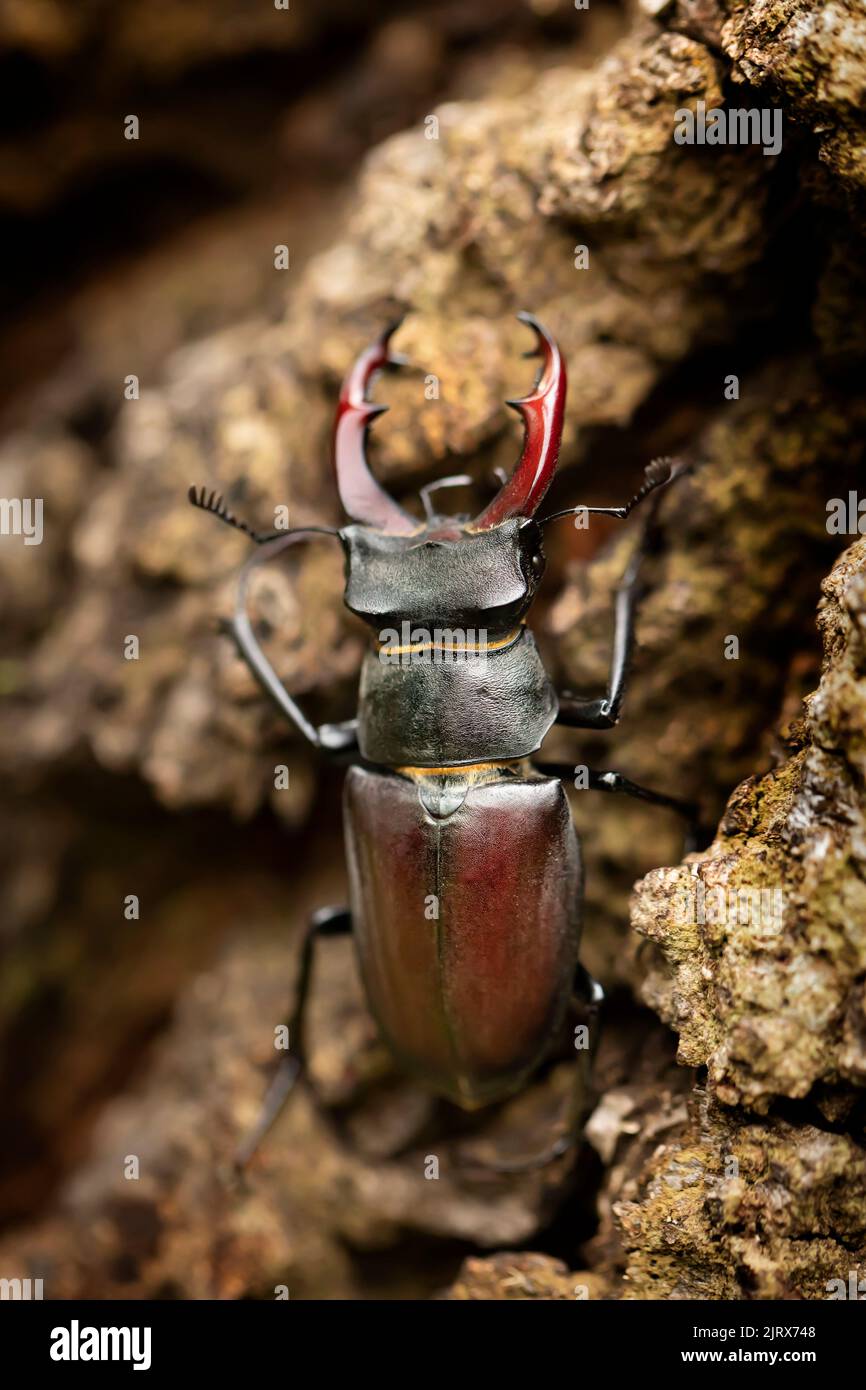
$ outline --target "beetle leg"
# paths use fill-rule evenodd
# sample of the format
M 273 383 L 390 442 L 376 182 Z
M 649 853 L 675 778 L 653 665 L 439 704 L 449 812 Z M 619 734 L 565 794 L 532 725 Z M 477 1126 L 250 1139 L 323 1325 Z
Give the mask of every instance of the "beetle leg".
M 436 521 L 437 515 L 430 500 L 433 492 L 450 487 L 461 486 L 471 486 L 474 481 L 469 475 L 461 474 L 438 479 L 421 488 L 419 494 L 423 504 L 427 521 L 432 524 Z
M 615 794 L 622 794 L 654 804 L 670 808 L 683 817 L 687 824 L 684 853 L 690 853 L 708 843 L 708 830 L 701 822 L 699 806 L 693 802 L 654 791 L 632 781 L 619 772 L 613 771 L 599 772 L 588 769 L 588 788 Z
M 311 534 L 317 534 L 316 528 L 304 528 L 283 534 L 263 543 L 242 568 L 239 578 L 234 615 L 227 625 L 241 655 L 264 691 L 293 726 L 319 751 L 326 754 L 353 753 L 357 751 L 357 720 L 316 726 L 309 721 L 283 685 L 259 644 L 248 615 L 246 603 L 249 578 L 252 570 L 284 549 Z
M 315 946 L 319 937 L 349 934 L 352 928 L 351 916 L 347 908 L 328 907 L 314 913 L 307 927 L 301 950 L 292 1008 L 287 1023 L 290 1051 L 280 1062 L 270 1084 L 257 1121 L 237 1149 L 235 1157 L 235 1168 L 244 1169 L 277 1119 L 296 1084 L 304 1075 L 306 1068 L 304 1033 L 305 1014 L 310 991 Z
M 190 486 L 188 496 L 191 504 L 214 515 L 221 521 L 245 533 L 262 549 L 243 565 L 239 579 L 234 616 L 222 626 L 233 638 L 241 656 L 264 691 L 276 705 L 282 715 L 319 751 L 330 755 L 357 752 L 357 719 L 315 727 L 306 717 L 280 681 L 256 639 L 246 608 L 247 589 L 251 570 L 298 541 L 312 536 L 323 535 L 338 537 L 339 533 L 332 528 L 306 527 L 287 532 L 259 533 L 228 510 L 221 494 Z
M 558 722 L 567 726 L 606 731 L 615 726 L 618 721 L 630 666 L 634 635 L 635 616 L 640 596 L 639 579 L 642 560 L 658 540 L 656 515 L 662 487 L 683 474 L 687 467 L 681 460 L 658 460 L 647 468 L 645 484 L 625 507 L 616 509 L 592 508 L 584 509 L 626 518 L 633 507 L 646 498 L 651 498 L 650 509 L 637 544 L 615 595 L 613 647 L 606 696 L 596 699 L 578 696 L 563 692 L 559 697 Z
M 587 780 L 585 789 L 601 791 L 610 794 L 621 794 L 671 809 L 684 818 L 687 824 L 685 853 L 689 853 L 706 843 L 707 828 L 701 824 L 699 806 L 693 802 L 650 789 L 632 781 L 621 773 L 614 771 L 599 771 L 586 768 Z M 542 773 L 559 777 L 564 781 L 573 783 L 576 767 L 567 763 L 539 763 L 532 764 Z
M 605 997 L 603 988 L 582 965 L 578 964 L 575 977 L 572 1005 L 578 1022 L 575 1032 L 575 1049 L 577 1054 L 569 1120 L 571 1143 L 576 1144 L 581 1137 L 585 1123 L 593 1106 L 592 1070 L 599 1043 L 601 1027 L 601 1015 Z M 577 1030 L 585 1027 L 588 1046 L 578 1048 L 578 1041 L 583 1041 Z
M 640 592 L 638 584 L 641 564 L 655 537 L 652 514 L 643 530 L 615 595 L 613 648 L 606 696 L 599 699 L 576 696 L 563 692 L 559 697 L 559 710 L 557 722 L 567 726 L 600 730 L 612 729 L 618 721 L 631 661 L 635 618 Z

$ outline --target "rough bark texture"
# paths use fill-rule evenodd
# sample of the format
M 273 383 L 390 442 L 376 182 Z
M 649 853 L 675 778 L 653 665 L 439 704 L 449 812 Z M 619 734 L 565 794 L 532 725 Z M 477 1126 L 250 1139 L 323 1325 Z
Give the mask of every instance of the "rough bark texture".
M 73 350 L 16 410 L 0 454 L 0 495 L 45 497 L 44 545 L 0 545 L 2 778 L 28 805 L 3 817 L 2 1099 L 19 1143 L 0 1179 L 3 1212 L 29 1222 L 3 1238 L 0 1270 L 44 1277 L 49 1296 L 274 1296 L 443 1295 L 454 1298 L 817 1297 L 866 1258 L 864 1131 L 866 1064 L 866 543 L 828 534 L 827 507 L 863 477 L 865 31 L 861 7 L 841 0 L 675 0 L 622 19 L 599 12 L 581 33 L 546 30 L 534 59 L 494 48 L 443 80 L 455 23 L 433 25 L 441 60 L 419 90 L 449 93 L 432 134 L 406 83 L 392 100 L 414 125 L 375 147 L 358 177 L 305 231 L 302 193 L 289 223 L 260 202 L 202 237 L 143 258 L 134 272 L 80 292 Z M 680 828 L 666 814 L 572 797 L 589 867 L 584 960 L 612 993 L 586 1150 L 534 1176 L 481 1181 L 456 1166 L 461 1142 L 525 1153 L 564 1103 L 570 1068 L 561 1064 L 500 1114 L 465 1123 L 395 1075 L 372 1034 L 347 945 L 328 942 L 316 984 L 311 1057 L 328 1112 L 299 1094 L 242 1186 L 230 1174 L 232 1147 L 254 1117 L 286 1004 L 300 925 L 311 908 L 342 897 L 336 778 L 319 774 L 303 746 L 277 722 L 219 630 L 246 542 L 184 506 L 190 482 L 217 487 L 252 523 L 267 527 L 282 504 L 295 524 L 338 522 L 326 443 L 339 379 L 361 345 L 399 311 L 410 311 L 396 341 L 412 368 L 377 385 L 391 407 L 370 448 L 377 473 L 407 505 L 433 476 L 469 469 L 477 505 L 520 445 L 500 403 L 528 384 L 517 308 L 530 307 L 561 339 L 571 379 L 561 473 L 549 507 L 624 501 L 654 454 L 685 452 L 693 467 L 663 499 L 622 723 L 610 738 L 553 734 L 544 755 L 620 769 L 639 782 L 699 799 L 713 843 L 680 862 Z M 323 540 L 263 574 L 254 594 L 260 638 L 288 688 L 320 720 L 349 716 L 364 636 L 342 610 L 340 560 Z M 611 595 L 636 533 L 551 529 L 549 594 L 535 627 L 561 683 L 596 694 L 606 681 Z M 148 39 L 133 8 L 109 32 L 118 67 L 181 72 L 192 55 L 276 44 L 189 6 L 171 45 Z M 784 108 L 784 152 L 675 144 L 675 111 L 698 102 Z M 67 6 L 42 5 L 40 28 L 11 6 L 6 45 L 72 55 L 81 37 Z M 0 147 L 0 186 L 37 202 L 58 196 L 48 185 L 28 190 Z M 290 286 L 271 266 L 273 242 L 291 240 Z M 314 52 L 317 35 L 293 28 L 278 43 Z M 348 86 L 374 133 L 377 97 Z M 242 271 L 204 302 L 240 246 Z M 126 894 L 141 894 L 142 921 L 123 920 Z M 141 399 L 122 400 L 127 374 L 141 374 Z M 289 767 L 289 789 L 274 791 L 274 765 Z M 126 635 L 139 637 L 139 660 L 122 659 Z M 295 132 L 323 129 L 293 107 Z
M 679 1033 L 679 1061 L 706 1070 L 706 1091 L 700 1089 L 690 1125 L 657 1154 L 643 1175 L 640 1196 L 620 1207 L 629 1259 L 630 1297 L 825 1297 L 828 1279 L 843 1278 L 866 1258 L 866 1160 L 863 1148 L 864 1091 L 864 996 L 866 893 L 864 888 L 863 777 L 866 656 L 866 542 L 860 540 L 844 553 L 826 581 L 819 617 L 825 645 L 824 675 L 791 737 L 792 755 L 771 772 L 743 783 L 732 795 L 712 847 L 676 868 L 653 871 L 636 888 L 631 923 L 656 947 L 642 987 L 643 998 Z M 780 1101 L 800 1101 L 781 1117 Z

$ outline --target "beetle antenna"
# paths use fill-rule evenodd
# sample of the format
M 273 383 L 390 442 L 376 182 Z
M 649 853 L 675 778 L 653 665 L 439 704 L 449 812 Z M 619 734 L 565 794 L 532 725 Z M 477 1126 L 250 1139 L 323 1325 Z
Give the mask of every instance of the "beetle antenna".
M 658 489 L 670 483 L 687 471 L 689 465 L 683 460 L 664 456 L 651 461 L 644 470 L 644 480 L 640 488 L 623 507 L 593 507 L 581 506 L 565 509 L 541 519 L 539 525 L 543 526 L 554 520 L 580 513 L 605 515 L 623 519 L 627 518 L 635 507 Z
M 191 505 L 210 513 L 228 525 L 245 533 L 257 544 L 262 544 L 283 533 L 279 532 L 261 533 L 256 531 L 228 510 L 222 494 L 218 494 L 213 489 L 209 494 L 204 486 L 198 489 L 190 485 L 188 496 Z

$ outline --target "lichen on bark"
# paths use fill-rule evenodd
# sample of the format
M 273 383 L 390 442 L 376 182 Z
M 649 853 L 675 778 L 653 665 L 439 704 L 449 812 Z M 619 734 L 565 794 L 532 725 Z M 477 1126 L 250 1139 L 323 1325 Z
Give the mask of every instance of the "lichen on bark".
M 741 784 L 732 795 L 712 845 L 674 869 L 653 870 L 635 889 L 631 924 L 654 948 L 641 991 L 644 998 L 678 1033 L 680 1062 L 707 1071 L 689 1126 L 646 1165 L 640 1196 L 622 1204 L 619 1213 L 628 1252 L 628 1297 L 822 1297 L 866 1259 L 866 1156 L 863 1145 L 866 1062 L 864 1023 L 866 888 L 864 877 L 863 716 L 866 703 L 866 541 L 858 540 L 841 556 L 824 584 L 819 619 L 826 654 L 821 679 L 790 735 L 790 755 L 774 770 Z
M 833 1093 L 856 1100 L 847 1083 L 862 1085 L 866 1079 L 863 1026 L 863 978 L 866 966 L 863 804 L 863 711 L 866 706 L 864 627 L 866 620 L 866 542 L 858 541 L 842 556 L 824 584 L 819 620 L 825 643 L 825 666 L 818 689 L 807 699 L 805 717 L 791 729 L 791 756 L 774 770 L 741 784 L 731 797 L 712 846 L 677 869 L 654 871 L 637 886 L 631 922 L 658 950 L 642 987 L 643 996 L 680 1035 L 679 1055 L 685 1065 L 708 1067 L 708 1084 L 719 1101 L 764 1112 L 779 1097 L 801 1100 L 819 1087 L 831 1106 Z

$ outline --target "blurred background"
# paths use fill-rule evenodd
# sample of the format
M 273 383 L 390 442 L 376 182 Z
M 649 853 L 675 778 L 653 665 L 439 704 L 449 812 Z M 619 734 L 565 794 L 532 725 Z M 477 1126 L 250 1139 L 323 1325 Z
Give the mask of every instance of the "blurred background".
M 412 310 L 399 339 L 411 369 L 376 390 L 394 409 L 377 430 L 374 466 L 403 499 L 437 475 L 471 469 L 477 505 L 517 456 L 520 435 L 500 403 L 530 384 L 518 308 L 536 311 L 560 337 L 571 361 L 571 401 L 555 505 L 623 502 L 654 455 L 681 450 L 710 463 L 666 508 L 669 548 L 651 563 L 634 691 L 612 749 L 559 734 L 545 753 L 618 768 L 664 790 L 699 798 L 712 825 L 740 778 L 771 766 L 819 668 L 813 608 L 836 546 L 822 524 L 828 476 L 839 489 L 858 469 L 861 261 L 847 250 L 859 234 L 858 192 L 820 158 L 806 112 L 778 163 L 751 149 L 703 159 L 670 143 L 670 112 L 695 94 L 721 100 L 732 79 L 718 54 L 724 6 L 679 3 L 660 30 L 649 6 L 544 0 L 463 0 L 435 5 L 247 0 L 0 0 L 0 494 L 45 498 L 45 542 L 31 548 L 0 538 L 2 835 L 0 839 L 0 1214 L 13 1260 L 28 1258 L 57 1296 L 267 1297 L 285 1280 L 296 1297 L 425 1296 L 449 1285 L 467 1254 L 503 1247 L 540 1251 L 599 1280 L 621 1277 L 624 1262 L 604 1189 L 620 1133 L 608 1130 L 577 1167 L 498 1190 L 422 1183 L 416 1161 L 459 1123 L 387 1070 L 360 999 L 349 947 L 328 944 L 313 1014 L 317 1079 L 368 1158 L 346 1159 L 319 1116 L 301 1100 L 240 1195 L 227 1168 L 233 1144 L 255 1116 L 289 994 L 297 933 L 309 910 L 344 897 L 338 772 L 320 770 L 273 716 L 219 632 L 246 542 L 185 506 L 189 483 L 217 486 L 257 526 L 285 503 L 293 524 L 340 522 L 328 468 L 328 436 L 339 379 L 356 352 L 395 312 Z M 630 885 L 653 866 L 679 862 L 681 829 L 665 813 L 575 806 L 589 865 L 586 960 L 612 995 L 601 1089 L 631 1085 L 680 1113 L 693 1074 L 675 1065 L 675 1039 L 637 996 L 641 954 L 627 933 Z M 317 720 L 350 717 L 363 635 L 340 608 L 340 557 L 316 545 L 258 585 L 259 631 L 287 684 Z M 535 625 L 557 679 L 596 692 L 606 673 L 610 593 L 632 544 L 604 523 L 579 533 L 566 524 L 551 542 L 549 579 Z M 557 1068 L 495 1124 L 519 1134 L 555 1114 L 566 1072 Z M 752 645 L 748 671 L 721 658 L 729 631 Z M 739 373 L 745 398 L 720 421 L 725 373 Z M 577 246 L 589 246 L 593 275 L 576 270 Z M 275 762 L 289 768 L 289 790 L 273 790 Z M 429 371 L 442 383 L 442 400 L 424 397 Z M 123 659 L 127 636 L 139 638 L 139 660 Z M 140 1159 L 140 1180 L 123 1177 L 130 1154 Z

